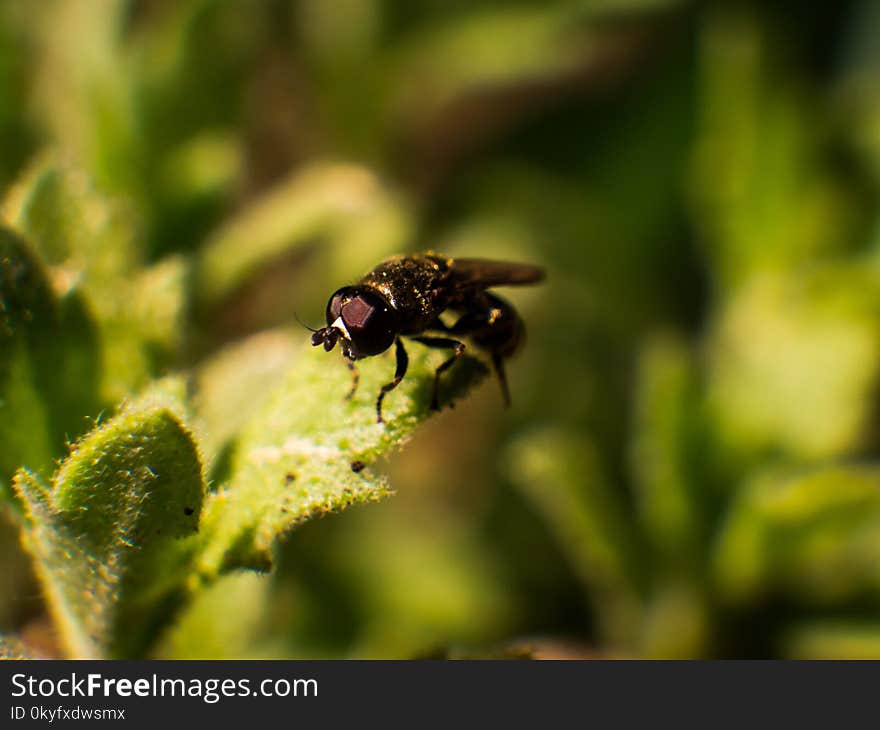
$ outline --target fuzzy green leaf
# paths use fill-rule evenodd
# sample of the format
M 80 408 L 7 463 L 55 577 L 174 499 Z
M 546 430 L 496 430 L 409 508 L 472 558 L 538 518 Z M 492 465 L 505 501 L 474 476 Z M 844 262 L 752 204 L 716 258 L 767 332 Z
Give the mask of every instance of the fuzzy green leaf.
M 267 569 L 271 562 L 270 548 L 277 537 L 301 522 L 354 504 L 380 499 L 390 491 L 385 480 L 367 467 L 385 453 L 402 445 L 428 415 L 434 370 L 448 355 L 411 343 L 409 373 L 397 389 L 387 396 L 384 408 L 385 424 L 376 423 L 375 399 L 381 385 L 389 381 L 395 371 L 392 353 L 362 362 L 361 379 L 356 397 L 350 401 L 343 399 L 350 386 L 350 375 L 340 359 L 306 345 L 280 386 L 243 429 L 232 456 L 228 483 L 208 497 L 200 537 L 199 572 L 210 580 L 222 570 L 239 567 Z M 447 372 L 441 384 L 444 402 L 459 398 L 488 371 L 477 359 L 466 357 Z
M 154 638 L 153 631 L 183 600 L 189 543 L 180 539 L 196 532 L 201 509 L 204 487 L 198 450 L 167 396 L 160 395 L 129 407 L 75 445 L 49 486 L 31 472 L 20 470 L 13 485 L 25 511 L 24 543 L 32 555 L 54 617 L 70 654 L 76 657 L 140 656 Z
M 302 330 L 277 329 L 260 333 L 227 347 L 203 363 L 196 373 L 194 379 L 195 396 L 194 406 L 204 433 L 201 443 L 202 451 L 208 465 L 223 456 L 224 451 L 245 421 L 249 420 L 272 394 L 275 388 L 290 370 L 301 350 Z

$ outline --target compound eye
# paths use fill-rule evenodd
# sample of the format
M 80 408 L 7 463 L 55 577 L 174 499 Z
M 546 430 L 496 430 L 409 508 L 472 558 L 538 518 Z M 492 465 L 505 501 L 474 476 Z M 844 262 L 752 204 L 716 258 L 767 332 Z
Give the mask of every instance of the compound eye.
M 396 335 L 396 314 L 384 298 L 376 292 L 362 290 L 354 293 L 341 307 L 341 316 L 350 336 L 357 357 L 365 357 L 379 354 L 390 347 Z
M 341 313 L 344 305 L 351 297 L 354 291 L 353 287 L 345 287 L 340 289 L 332 295 L 328 303 L 326 315 L 327 325 L 330 326 L 337 320 Z

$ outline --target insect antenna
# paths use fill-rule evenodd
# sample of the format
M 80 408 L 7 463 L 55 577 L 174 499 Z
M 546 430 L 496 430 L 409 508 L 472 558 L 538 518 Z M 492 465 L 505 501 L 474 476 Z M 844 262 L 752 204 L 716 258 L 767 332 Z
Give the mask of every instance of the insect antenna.
M 294 312 L 294 317 L 298 323 L 302 325 L 305 328 L 313 333 L 317 333 L 318 329 L 313 328 L 304 323 L 298 316 L 296 312 Z

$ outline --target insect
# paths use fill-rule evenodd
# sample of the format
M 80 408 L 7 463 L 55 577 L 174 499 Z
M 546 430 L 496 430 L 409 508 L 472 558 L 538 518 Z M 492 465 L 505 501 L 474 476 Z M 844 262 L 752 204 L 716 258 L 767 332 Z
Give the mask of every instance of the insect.
M 352 387 L 346 398 L 352 398 L 359 384 L 356 361 L 382 353 L 395 345 L 396 371 L 393 379 L 381 388 L 376 402 L 377 422 L 383 423 L 382 404 L 385 396 L 400 384 L 407 371 L 408 356 L 401 338 L 406 337 L 429 347 L 451 350 L 453 354 L 435 370 L 431 408 L 439 411 L 439 384 L 441 374 L 452 366 L 465 352 L 465 345 L 458 337 L 467 337 L 480 349 L 488 353 L 501 387 L 505 405 L 510 405 L 510 396 L 503 363 L 517 348 L 524 336 L 524 325 L 512 305 L 486 290 L 494 286 L 534 284 L 544 277 L 543 269 L 532 265 L 475 259 L 455 259 L 432 252 L 391 258 L 367 273 L 357 284 L 340 288 L 330 297 L 326 311 L 327 326 L 314 331 L 310 342 L 329 351 L 338 343 L 352 373 Z M 446 325 L 439 317 L 446 310 L 458 315 L 453 325 Z

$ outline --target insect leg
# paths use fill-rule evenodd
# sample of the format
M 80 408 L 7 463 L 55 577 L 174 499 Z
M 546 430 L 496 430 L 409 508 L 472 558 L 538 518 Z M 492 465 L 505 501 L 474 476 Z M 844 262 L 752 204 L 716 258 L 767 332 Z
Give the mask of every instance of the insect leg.
M 408 366 L 408 356 L 400 338 L 395 338 L 396 354 L 396 372 L 393 380 L 382 387 L 376 402 L 377 419 L 377 423 L 383 423 L 382 410 L 382 403 L 386 394 L 395 388 L 402 380 L 406 373 Z
M 458 309 L 464 312 L 450 329 L 449 333 L 469 336 L 476 346 L 489 353 L 497 377 L 501 388 L 505 406 L 509 406 L 511 402 L 509 389 L 504 368 L 504 360 L 512 355 L 524 338 L 525 333 L 523 324 L 512 305 L 501 298 L 484 291 L 481 295 L 461 305 Z
M 439 382 L 441 373 L 450 367 L 458 359 L 462 356 L 465 350 L 465 344 L 454 339 L 434 337 L 412 337 L 412 339 L 425 345 L 433 348 L 454 349 L 455 351 L 453 355 L 439 366 L 435 372 L 431 406 L 431 410 L 439 410 Z
M 498 378 L 501 387 L 503 400 L 505 407 L 509 408 L 511 404 L 511 399 L 507 380 L 503 362 L 504 359 L 501 354 L 497 352 L 493 352 L 491 356 L 493 367 Z
M 346 358 L 346 364 L 352 376 L 352 384 L 350 390 L 344 400 L 351 400 L 354 396 L 357 390 L 359 383 L 359 372 L 356 363 L 352 360 Z

